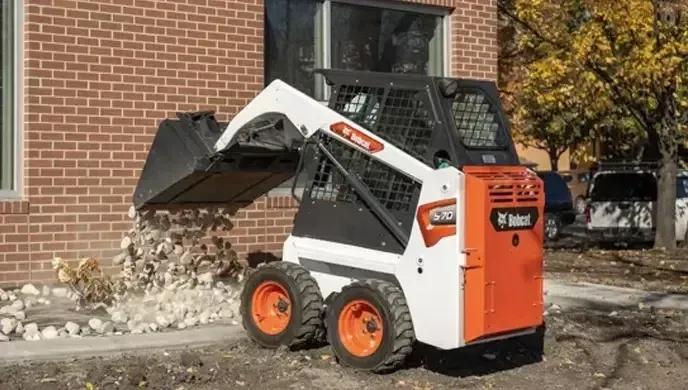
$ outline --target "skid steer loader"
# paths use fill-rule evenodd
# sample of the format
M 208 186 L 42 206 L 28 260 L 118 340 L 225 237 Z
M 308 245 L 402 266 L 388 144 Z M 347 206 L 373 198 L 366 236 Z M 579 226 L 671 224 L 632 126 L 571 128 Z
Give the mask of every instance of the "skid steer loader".
M 321 70 L 332 90 L 328 107 L 278 80 L 271 83 L 226 125 L 218 124 L 210 113 L 186 114 L 161 123 L 133 198 L 137 209 L 156 207 L 247 204 L 295 175 L 292 193 L 300 202 L 292 232 L 283 245 L 283 260 L 262 266 L 246 280 L 241 301 L 243 324 L 250 337 L 262 346 L 273 348 L 283 345 L 296 348 L 308 345 L 325 335 L 341 364 L 381 372 L 399 367 L 417 342 L 446 350 L 503 338 L 532 334 L 543 326 L 543 185 L 535 173 L 520 165 L 493 82 L 408 75 Z

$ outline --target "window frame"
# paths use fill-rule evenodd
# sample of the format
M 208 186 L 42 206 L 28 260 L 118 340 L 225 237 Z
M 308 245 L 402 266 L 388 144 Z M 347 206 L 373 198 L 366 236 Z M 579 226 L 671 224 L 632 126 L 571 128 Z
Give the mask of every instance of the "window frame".
M 21 198 L 23 194 L 23 116 L 23 98 L 24 94 L 23 87 L 23 42 L 24 12 L 23 10 L 24 0 L 15 0 L 12 5 L 13 7 L 11 11 L 13 36 L 12 43 L 12 53 L 13 57 L 12 61 L 11 78 L 11 93 L 13 104 L 11 111 L 10 126 L 12 134 L 12 140 L 13 146 L 11 150 L 13 163 L 12 172 L 13 176 L 12 181 L 12 185 L 10 189 L 4 189 L 0 188 L 0 200 L 16 200 Z
M 451 77 L 451 26 L 450 21 L 451 9 L 442 7 L 411 3 L 393 2 L 381 0 L 317 0 L 315 20 L 315 38 L 316 68 L 331 69 L 331 7 L 333 3 L 346 4 L 350 5 L 381 8 L 391 10 L 420 13 L 441 18 L 437 28 L 441 30 L 440 39 L 442 40 L 440 46 L 441 59 L 439 64 L 442 68 L 437 77 Z M 320 74 L 315 74 L 314 78 L 315 86 L 314 90 L 315 98 L 324 105 L 328 105 L 331 94 L 331 88 L 326 83 L 324 77 Z M 291 196 L 291 186 L 287 187 L 277 187 L 269 192 L 268 196 Z M 297 195 L 302 195 L 304 187 L 297 185 L 296 190 Z M 264 65 L 267 67 L 267 60 Z
M 437 28 L 441 30 L 438 36 L 441 40 L 440 49 L 441 57 L 438 64 L 441 69 L 435 76 L 440 77 L 449 77 L 451 73 L 451 26 L 450 21 L 451 9 L 437 6 L 410 3 L 392 2 L 381 0 L 317 0 L 314 26 L 315 30 L 315 37 L 314 41 L 316 57 L 315 68 L 331 69 L 332 64 L 331 47 L 331 38 L 332 14 L 331 7 L 333 3 L 344 4 L 356 6 L 380 8 L 390 10 L 411 12 L 434 16 L 440 18 Z M 330 89 L 327 85 L 322 75 L 314 74 L 314 80 L 315 84 L 314 97 L 319 101 L 325 104 L 330 100 Z M 269 64 L 265 61 L 266 69 Z M 266 77 L 266 86 L 268 81 Z
M 442 30 L 438 37 L 442 40 L 440 47 L 441 58 L 439 65 L 442 68 L 435 77 L 449 77 L 451 65 L 450 19 L 451 10 L 443 7 L 411 3 L 391 2 L 380 0 L 321 0 L 317 6 L 316 17 L 316 45 L 318 41 L 318 35 L 322 40 L 319 50 L 321 63 L 316 64 L 325 69 L 332 69 L 331 42 L 331 30 L 332 20 L 331 7 L 332 3 L 346 4 L 355 6 L 380 8 L 390 10 L 411 12 L 434 16 L 441 19 L 437 28 Z M 331 91 L 321 75 L 316 75 L 315 97 L 326 105 L 330 98 Z

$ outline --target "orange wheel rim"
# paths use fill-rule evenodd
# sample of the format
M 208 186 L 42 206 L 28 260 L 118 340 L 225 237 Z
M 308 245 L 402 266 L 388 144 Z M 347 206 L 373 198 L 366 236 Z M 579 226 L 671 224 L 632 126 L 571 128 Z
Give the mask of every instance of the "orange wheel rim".
M 261 332 L 270 335 L 276 335 L 285 331 L 289 324 L 291 317 L 291 302 L 287 290 L 279 283 L 272 281 L 265 281 L 258 286 L 254 292 L 252 298 L 252 309 L 251 313 L 254 322 Z
M 375 353 L 382 343 L 384 333 L 382 317 L 377 309 L 370 302 L 363 300 L 355 300 L 346 304 L 341 311 L 338 320 L 338 328 L 339 338 L 347 351 L 357 357 L 366 357 Z

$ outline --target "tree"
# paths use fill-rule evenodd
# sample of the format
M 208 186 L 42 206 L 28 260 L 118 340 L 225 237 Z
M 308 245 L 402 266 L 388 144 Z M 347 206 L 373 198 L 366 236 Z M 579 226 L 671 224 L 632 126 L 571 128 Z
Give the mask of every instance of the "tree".
M 686 141 L 688 118 L 688 87 L 684 82 L 688 75 L 688 16 L 683 5 L 657 0 L 513 0 L 513 7 L 500 7 L 516 24 L 520 33 L 516 45 L 537 54 L 532 62 L 526 65 L 525 76 L 532 90 L 522 92 L 552 105 L 556 114 L 560 104 L 565 109 L 578 111 L 586 121 L 604 117 L 610 110 L 622 120 L 629 119 L 645 134 L 648 155 L 654 155 L 659 165 L 659 171 L 655 247 L 675 248 L 675 203 L 679 145 Z M 542 84 L 536 84 L 534 80 L 541 80 Z
M 588 140 L 593 127 L 600 122 L 596 116 L 591 116 L 586 108 L 589 97 L 573 89 L 569 82 L 572 75 L 566 73 L 567 69 L 561 66 L 555 69 L 548 63 L 547 68 L 541 67 L 541 61 L 536 61 L 528 67 L 528 73 L 515 82 L 518 92 L 513 98 L 514 106 L 512 116 L 518 130 L 515 134 L 516 140 L 527 146 L 538 148 L 547 152 L 552 171 L 558 170 L 558 162 L 562 154 L 570 149 L 574 150 Z M 547 87 L 547 93 L 542 92 L 543 85 Z

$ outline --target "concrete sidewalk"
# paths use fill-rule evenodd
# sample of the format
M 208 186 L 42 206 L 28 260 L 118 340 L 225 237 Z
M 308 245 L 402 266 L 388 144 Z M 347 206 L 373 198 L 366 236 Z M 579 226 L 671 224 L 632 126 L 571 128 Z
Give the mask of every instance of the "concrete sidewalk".
M 0 343 L 0 365 L 25 360 L 37 361 L 42 360 L 57 360 L 80 357 L 103 356 L 142 350 L 163 349 L 177 349 L 215 345 L 231 342 L 244 337 L 244 331 L 241 326 L 219 325 L 211 325 L 196 328 L 157 333 L 141 334 L 128 334 L 117 336 L 70 338 L 35 341 L 14 341 Z
M 545 280 L 545 300 L 547 304 L 557 304 L 563 308 L 572 307 L 584 307 L 605 309 L 622 308 L 634 308 L 638 309 L 640 305 L 650 308 L 688 311 L 688 295 L 663 293 L 611 286 L 586 283 L 570 283 L 553 280 Z

